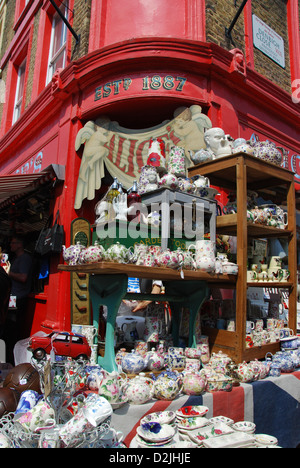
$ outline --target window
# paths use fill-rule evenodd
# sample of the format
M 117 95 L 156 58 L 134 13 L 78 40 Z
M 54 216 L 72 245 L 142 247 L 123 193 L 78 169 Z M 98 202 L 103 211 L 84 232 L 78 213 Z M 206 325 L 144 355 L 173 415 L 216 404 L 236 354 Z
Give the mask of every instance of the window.
M 55 72 L 58 68 L 64 68 L 66 61 L 66 49 L 67 27 L 60 15 L 56 12 L 53 17 L 49 55 L 49 61 L 47 77 L 46 84 L 50 82 Z M 67 3 L 62 6 L 60 10 L 65 18 L 68 19 L 68 7 Z
M 13 122 L 14 124 L 19 117 L 20 118 L 23 99 L 24 89 L 25 77 L 26 63 L 26 59 L 25 59 L 18 68 L 17 84 L 16 89 L 15 99 L 14 110 L 13 118 Z

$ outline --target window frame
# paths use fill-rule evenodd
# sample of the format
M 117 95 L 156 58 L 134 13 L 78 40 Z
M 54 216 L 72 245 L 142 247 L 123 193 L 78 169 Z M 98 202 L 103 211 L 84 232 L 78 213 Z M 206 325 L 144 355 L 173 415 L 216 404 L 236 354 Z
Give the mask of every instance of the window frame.
M 25 57 L 17 69 L 17 79 L 16 83 L 15 96 L 13 112 L 12 123 L 13 124 L 18 120 L 22 113 L 22 111 L 24 107 L 25 87 L 26 83 L 26 73 L 27 61 L 27 57 Z M 19 95 L 20 88 L 21 82 L 21 78 L 22 80 L 22 85 L 23 89 L 21 97 Z
M 66 25 L 60 17 L 56 10 L 52 17 L 51 32 L 48 61 L 46 79 L 46 85 L 50 83 L 54 74 L 57 69 L 54 65 L 63 54 L 63 68 L 65 68 L 67 61 L 67 49 L 68 31 Z M 54 52 L 55 36 L 55 31 L 57 27 L 57 19 L 59 19 L 62 24 L 62 27 L 60 40 L 62 40 L 62 44 L 56 52 Z M 67 20 L 69 19 L 69 2 L 61 5 L 61 7 L 64 11 L 62 12 Z

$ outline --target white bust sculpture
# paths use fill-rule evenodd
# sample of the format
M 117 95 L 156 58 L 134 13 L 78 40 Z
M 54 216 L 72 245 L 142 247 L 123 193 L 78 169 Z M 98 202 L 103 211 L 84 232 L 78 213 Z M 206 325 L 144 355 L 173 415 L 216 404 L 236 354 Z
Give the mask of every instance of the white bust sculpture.
M 232 153 L 232 149 L 231 144 L 229 140 L 229 136 L 225 134 L 223 129 L 216 127 L 211 128 L 205 131 L 204 138 L 206 145 L 206 149 L 212 156 L 212 160 L 226 155 L 230 155 Z

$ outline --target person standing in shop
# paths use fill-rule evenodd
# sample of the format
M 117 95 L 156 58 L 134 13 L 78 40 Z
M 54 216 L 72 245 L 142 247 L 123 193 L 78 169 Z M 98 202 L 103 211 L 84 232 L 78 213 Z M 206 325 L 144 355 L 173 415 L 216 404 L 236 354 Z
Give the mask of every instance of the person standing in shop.
M 26 338 L 23 334 L 25 329 L 27 305 L 28 305 L 28 296 L 31 291 L 32 271 L 32 258 L 24 249 L 24 242 L 22 238 L 18 236 L 14 236 L 11 240 L 10 247 L 11 252 L 14 256 L 10 269 L 9 276 L 12 282 L 11 295 L 16 297 L 16 310 L 11 313 L 9 312 L 6 325 L 7 334 L 6 338 L 8 342 L 8 352 L 11 360 L 13 356 L 13 349 L 17 341 Z

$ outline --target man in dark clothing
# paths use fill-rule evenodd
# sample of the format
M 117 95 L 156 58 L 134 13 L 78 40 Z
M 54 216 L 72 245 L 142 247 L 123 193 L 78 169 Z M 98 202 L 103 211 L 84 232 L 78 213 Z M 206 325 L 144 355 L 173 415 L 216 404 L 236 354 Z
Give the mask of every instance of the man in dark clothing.
M 8 275 L 4 269 L 0 265 L 0 339 L 5 338 L 3 337 L 4 331 L 4 326 L 7 316 L 10 295 L 11 289 L 11 281 Z
M 16 310 L 9 312 L 6 323 L 7 353 L 12 364 L 13 354 L 13 349 L 17 341 L 26 338 L 23 334 L 25 329 L 27 307 L 28 303 L 28 296 L 31 290 L 31 284 L 32 280 L 31 276 L 32 270 L 32 258 L 24 249 L 24 244 L 22 238 L 16 236 L 11 239 L 10 248 L 11 252 L 14 256 L 14 260 L 12 261 L 9 274 L 12 284 L 11 291 L 11 295 L 16 297 Z

